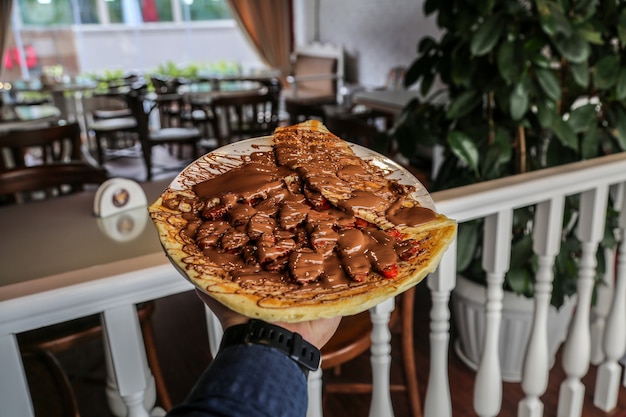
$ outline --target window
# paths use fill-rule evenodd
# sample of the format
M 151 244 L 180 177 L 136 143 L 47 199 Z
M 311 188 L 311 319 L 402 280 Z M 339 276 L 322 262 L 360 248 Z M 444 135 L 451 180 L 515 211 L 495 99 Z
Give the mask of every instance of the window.
M 228 7 L 223 0 L 183 0 L 184 8 L 188 9 L 188 18 L 184 20 L 195 21 L 207 20 L 226 19 L 230 19 L 231 17 Z
M 17 0 L 22 24 L 27 27 L 40 26 L 111 23 L 118 24 L 131 24 L 161 22 L 190 21 L 205 21 L 223 19 L 232 19 L 225 0 Z

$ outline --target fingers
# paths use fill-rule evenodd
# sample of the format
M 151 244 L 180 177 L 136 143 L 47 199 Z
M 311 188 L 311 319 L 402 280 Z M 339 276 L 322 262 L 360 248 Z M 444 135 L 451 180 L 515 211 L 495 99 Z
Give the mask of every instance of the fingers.
M 296 323 L 284 323 L 280 322 L 275 324 L 293 332 L 297 332 L 306 340 L 319 348 L 325 345 L 335 333 L 341 320 L 340 316 L 332 318 L 328 318 Z M 249 318 L 234 311 L 225 306 L 216 300 L 198 289 L 196 289 L 196 293 L 218 318 L 223 328 L 224 329 L 237 324 L 242 324 L 247 322 Z

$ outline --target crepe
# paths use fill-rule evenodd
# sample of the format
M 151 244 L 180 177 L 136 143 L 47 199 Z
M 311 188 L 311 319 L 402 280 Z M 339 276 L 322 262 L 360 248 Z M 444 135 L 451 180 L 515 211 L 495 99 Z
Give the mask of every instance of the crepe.
M 206 155 L 188 167 L 149 208 L 163 246 L 171 262 L 197 287 L 231 309 L 247 316 L 268 321 L 294 322 L 359 313 L 415 285 L 436 268 L 443 254 L 456 234 L 456 222 L 424 206 L 423 201 L 429 201 L 417 179 L 406 185 L 391 177 L 398 172 L 409 175 L 398 166 L 381 157 L 367 160 L 355 154 L 353 145 L 333 135 L 319 122 L 309 121 L 302 124 L 276 129 L 272 138 L 253 139 L 248 143 L 238 143 L 236 149 L 245 148 L 246 152 L 238 154 L 218 150 Z

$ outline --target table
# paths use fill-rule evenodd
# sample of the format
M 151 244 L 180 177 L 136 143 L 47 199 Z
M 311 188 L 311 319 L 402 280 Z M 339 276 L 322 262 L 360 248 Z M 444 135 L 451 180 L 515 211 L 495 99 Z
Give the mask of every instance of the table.
M 144 404 L 144 393 L 152 377 L 145 367 L 145 351 L 134 304 L 193 289 L 191 285 L 171 266 L 160 246 L 155 229 L 147 218 L 147 210 L 142 207 L 138 209 L 147 221 L 143 230 L 133 241 L 117 242 L 103 232 L 101 221 L 92 214 L 95 190 L 82 193 L 25 205 L 0 207 L 0 256 L 2 267 L 0 275 L 0 367 L 3 371 L 0 377 L 0 416 L 32 416 L 33 412 L 15 334 L 21 332 L 97 313 L 102 315 L 107 343 L 110 352 L 119 393 L 130 416 L 148 417 Z M 169 180 L 143 184 L 149 201 L 153 200 L 168 184 Z
M 420 97 L 419 91 L 413 90 L 375 90 L 371 91 L 363 91 L 354 93 L 353 104 L 360 104 L 381 112 L 391 114 L 394 118 L 399 115 L 404 107 L 414 98 Z
M 9 111 L 11 112 L 13 117 L 6 119 L 0 119 L 0 133 L 11 130 L 24 129 L 38 126 L 59 119 L 61 112 L 57 107 L 50 105 L 45 105 L 34 105 L 22 106 L 18 105 L 11 107 Z

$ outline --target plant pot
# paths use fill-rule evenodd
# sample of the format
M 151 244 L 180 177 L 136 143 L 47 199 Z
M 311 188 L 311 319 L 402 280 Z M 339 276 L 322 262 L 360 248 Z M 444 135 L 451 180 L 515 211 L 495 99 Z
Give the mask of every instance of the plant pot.
M 454 346 L 456 353 L 463 362 L 472 369 L 477 370 L 484 340 L 486 288 L 462 276 L 457 276 L 457 284 L 452 294 L 452 312 L 458 333 L 458 337 Z M 532 327 L 534 300 L 505 290 L 503 300 L 503 306 L 499 345 L 499 353 L 502 377 L 505 382 L 521 382 L 524 356 Z M 572 317 L 575 305 L 575 297 L 570 297 L 559 310 L 551 305 L 548 316 L 548 338 L 550 365 L 552 367 L 556 353 L 566 337 L 569 324 Z

